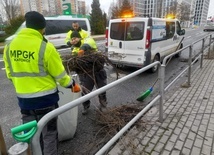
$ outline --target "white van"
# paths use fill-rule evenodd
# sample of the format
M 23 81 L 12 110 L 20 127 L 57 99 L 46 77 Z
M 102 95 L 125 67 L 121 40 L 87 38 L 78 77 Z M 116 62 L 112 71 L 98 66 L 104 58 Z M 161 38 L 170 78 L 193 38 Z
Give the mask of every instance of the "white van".
M 129 18 L 113 19 L 109 21 L 107 45 L 108 51 L 108 57 L 112 62 L 114 64 L 120 66 L 131 66 L 141 68 L 145 66 L 150 64 L 155 61 L 161 61 L 166 56 L 176 51 L 177 46 L 181 46 L 177 49 L 182 48 L 182 44 L 183 43 L 179 44 L 183 37 L 181 36 L 185 34 L 185 29 L 181 30 L 180 24 L 178 20 L 176 19 L 149 18 L 148 18 L 139 17 Z M 157 65 L 150 70 L 154 73 L 157 69 Z
M 67 32 L 72 28 L 72 23 L 73 21 L 77 21 L 79 23 L 80 27 L 87 31 L 89 34 L 90 36 L 91 32 L 91 29 L 89 21 L 87 18 L 74 18 L 71 16 L 57 16 L 53 17 L 45 17 L 46 21 L 46 27 L 45 34 L 45 38 L 52 43 L 56 48 L 67 47 L 65 40 Z M 25 22 L 24 22 L 16 32 L 15 34 L 11 36 L 6 39 L 6 43 L 11 41 L 22 28 L 26 27 Z

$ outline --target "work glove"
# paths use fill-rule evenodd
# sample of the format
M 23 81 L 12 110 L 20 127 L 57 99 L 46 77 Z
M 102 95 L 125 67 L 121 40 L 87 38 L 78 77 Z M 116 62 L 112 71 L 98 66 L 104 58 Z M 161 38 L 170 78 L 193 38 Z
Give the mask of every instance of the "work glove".
M 81 88 L 79 84 L 77 84 L 73 79 L 73 83 L 71 89 L 72 92 L 77 93 L 81 91 Z
M 79 50 L 78 52 L 78 56 L 83 56 L 84 54 L 84 50 Z

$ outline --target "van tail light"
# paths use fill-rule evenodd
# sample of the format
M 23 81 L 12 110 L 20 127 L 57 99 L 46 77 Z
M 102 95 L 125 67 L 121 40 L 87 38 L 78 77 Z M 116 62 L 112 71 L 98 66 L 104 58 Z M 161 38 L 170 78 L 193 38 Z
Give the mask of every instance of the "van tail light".
M 150 43 L 151 39 L 151 31 L 149 30 L 147 30 L 146 41 L 146 48 L 148 49 L 150 47 L 151 41 Z
M 105 42 L 106 40 L 105 45 L 107 48 L 108 44 L 108 27 L 106 27 L 105 36 Z

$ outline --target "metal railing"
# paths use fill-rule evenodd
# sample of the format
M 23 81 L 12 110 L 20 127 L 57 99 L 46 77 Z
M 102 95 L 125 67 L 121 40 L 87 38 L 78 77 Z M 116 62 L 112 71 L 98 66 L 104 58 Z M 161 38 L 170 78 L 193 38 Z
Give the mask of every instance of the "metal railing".
M 212 35 L 208 35 L 203 38 L 181 49 L 176 52 L 165 57 L 162 64 L 159 63 L 161 62 L 155 62 L 126 76 L 105 86 L 90 93 L 86 95 L 81 97 L 78 99 L 68 103 L 67 104 L 56 109 L 45 115 L 38 123 L 38 129 L 36 133 L 32 139 L 32 147 L 33 155 L 41 155 L 42 153 L 41 148 L 39 142 L 41 132 L 45 125 L 53 118 L 67 111 L 76 106 L 77 106 L 83 102 L 88 100 L 95 96 L 108 90 L 123 82 L 136 76 L 153 67 L 154 66 L 158 65 L 159 69 L 158 73 L 159 83 L 159 93 L 152 101 L 125 126 L 107 143 L 96 153 L 96 155 L 100 155 L 105 153 L 126 131 L 143 115 L 158 101 L 159 101 L 159 121 L 163 123 L 163 104 L 165 92 L 176 80 L 188 70 L 188 78 L 187 83 L 190 87 L 191 77 L 191 68 L 195 61 L 196 61 L 200 58 L 201 59 L 200 63 L 200 67 L 202 67 L 203 63 L 203 59 L 204 51 L 208 48 L 205 48 L 205 41 L 208 37 L 209 38 L 208 49 L 208 57 L 210 54 L 211 50 L 211 46 L 213 43 L 212 39 Z M 165 88 L 164 87 L 165 72 L 166 64 L 167 60 L 185 49 L 189 49 L 189 52 L 188 67 L 186 68 Z M 193 61 L 192 62 L 192 57 L 193 47 L 195 43 L 202 41 L 202 47 L 198 57 L 197 55 L 197 58 Z M 214 51 L 214 46 L 213 49 Z
M 155 102 L 159 100 L 159 120 L 162 124 L 163 120 L 163 103 L 165 94 L 164 94 L 175 81 L 188 70 L 188 76 L 187 74 L 188 79 L 187 82 L 188 86 L 190 86 L 191 72 L 191 67 L 200 57 L 201 59 L 200 68 L 202 68 L 203 56 L 204 52 L 206 49 L 205 47 L 204 49 L 205 40 L 208 36 L 210 38 L 209 41 L 208 48 L 209 48 L 208 52 L 208 56 L 210 55 L 211 49 L 210 51 L 211 45 L 214 41 L 213 42 L 211 41 L 212 37 L 212 35 L 207 35 L 207 36 L 192 43 L 192 44 L 185 47 L 181 49 L 176 52 L 169 55 L 164 58 L 163 62 L 160 67 L 158 76 L 160 79 L 159 95 L 156 96 L 143 110 L 139 113 L 126 125 L 109 141 L 94 155 L 103 155 L 128 129 L 143 115 L 144 115 Z M 169 59 L 179 53 L 188 48 L 189 48 L 189 52 L 188 67 L 183 70 L 169 85 L 164 88 L 165 70 L 167 62 Z M 192 61 L 193 56 L 192 58 L 193 45 L 201 41 L 202 41 L 203 46 L 202 47 L 199 56 L 198 56 Z M 213 53 L 214 51 L 214 44 L 213 46 Z
M 94 91 L 79 98 L 78 99 L 68 103 L 67 104 L 56 109 L 50 112 L 43 117 L 42 118 L 38 123 L 38 125 L 37 123 L 38 129 L 32 140 L 32 147 L 33 155 L 41 155 L 41 148 L 39 142 L 41 132 L 44 127 L 50 120 L 59 115 L 84 102 L 95 96 L 100 94 L 117 85 L 142 73 L 152 67 L 158 65 L 160 65 L 160 62 L 155 62 L 139 70 L 128 75 L 105 86 Z

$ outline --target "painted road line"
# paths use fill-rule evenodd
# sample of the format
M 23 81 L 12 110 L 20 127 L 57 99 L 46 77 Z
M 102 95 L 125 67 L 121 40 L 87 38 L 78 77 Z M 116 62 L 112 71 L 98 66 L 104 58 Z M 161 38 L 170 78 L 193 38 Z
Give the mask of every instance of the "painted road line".
M 192 36 L 188 36 L 188 37 L 185 38 L 187 39 L 192 38 L 190 37 Z

